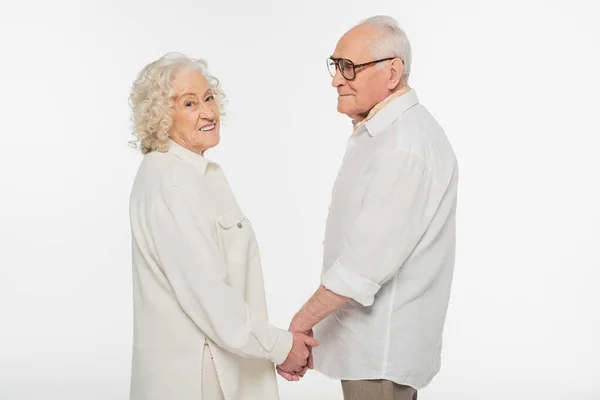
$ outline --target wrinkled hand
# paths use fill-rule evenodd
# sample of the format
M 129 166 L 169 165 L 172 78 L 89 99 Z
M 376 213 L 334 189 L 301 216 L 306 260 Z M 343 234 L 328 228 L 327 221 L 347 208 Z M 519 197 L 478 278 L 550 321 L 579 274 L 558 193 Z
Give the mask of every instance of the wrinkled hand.
M 319 344 L 313 337 L 311 332 L 308 334 L 296 332 L 292 332 L 294 338 L 292 348 L 284 363 L 283 363 L 277 367 L 277 372 L 285 379 L 289 381 L 298 381 L 306 372 L 308 368 L 312 368 L 312 348 L 318 346 Z
M 305 374 L 309 369 L 313 369 L 314 365 L 312 351 L 312 347 L 317 347 L 309 345 L 307 347 L 309 354 L 306 365 L 300 371 L 296 372 L 290 372 L 284 371 L 278 367 L 277 370 L 280 376 L 289 381 L 299 381 Z M 313 330 L 311 329 L 307 331 L 300 331 L 296 325 L 296 319 L 294 318 L 291 322 L 288 330 L 293 333 L 301 333 L 311 338 L 314 338 Z

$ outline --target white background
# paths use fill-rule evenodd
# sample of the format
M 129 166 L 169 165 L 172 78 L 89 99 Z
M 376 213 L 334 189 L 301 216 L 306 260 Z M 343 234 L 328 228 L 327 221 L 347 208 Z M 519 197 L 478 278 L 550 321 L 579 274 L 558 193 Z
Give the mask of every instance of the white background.
M 600 27 L 596 2 L 515 0 L 497 2 L 472 0 L 350 1 L 86 1 L 17 2 L 3 0 L 0 7 L 0 108 L 2 151 L 0 157 L 0 399 L 128 400 L 132 331 L 132 303 L 128 196 L 141 156 L 127 146 L 131 127 L 127 99 L 135 75 L 145 65 L 170 50 L 206 59 L 229 97 L 229 113 L 219 147 L 206 154 L 223 166 L 240 204 L 255 226 L 263 257 L 271 322 L 283 327 L 319 284 L 323 232 L 332 187 L 350 131 L 350 121 L 335 111 L 336 96 L 324 63 L 341 35 L 361 18 L 387 13 L 399 19 L 414 47 L 412 87 L 445 129 L 454 146 L 461 167 L 456 271 L 446 328 L 442 371 L 419 398 L 425 400 L 600 399 L 600 156 L 600 78 Z M 282 399 L 342 399 L 340 384 L 313 372 L 299 383 L 279 382 Z

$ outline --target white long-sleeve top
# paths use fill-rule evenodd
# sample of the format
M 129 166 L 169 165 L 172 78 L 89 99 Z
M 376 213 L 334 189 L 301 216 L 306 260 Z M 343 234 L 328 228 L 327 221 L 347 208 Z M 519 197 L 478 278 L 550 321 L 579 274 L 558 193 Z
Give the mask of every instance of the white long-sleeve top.
M 457 160 L 445 133 L 428 111 L 419 103 L 415 91 L 411 90 L 389 103 L 352 134 L 333 190 L 324 243 L 322 284 L 333 292 L 349 297 L 350 301 L 315 327 L 315 337 L 321 343 L 314 351 L 315 369 L 333 378 L 349 380 L 386 379 L 418 389 L 425 387 L 439 370 L 443 328 L 448 304 L 454 264 L 455 246 L 455 220 L 458 174 Z
M 274 367 L 285 360 L 292 346 L 292 334 L 268 324 L 263 278 L 257 242 L 251 225 L 240 209 L 221 169 L 217 164 L 170 141 L 167 153 L 153 152 L 145 155 L 134 182 L 130 200 L 130 216 L 133 245 L 134 333 L 131 387 L 131 400 L 201 400 L 202 360 L 205 341 L 210 346 L 220 383 L 226 400 L 279 399 Z

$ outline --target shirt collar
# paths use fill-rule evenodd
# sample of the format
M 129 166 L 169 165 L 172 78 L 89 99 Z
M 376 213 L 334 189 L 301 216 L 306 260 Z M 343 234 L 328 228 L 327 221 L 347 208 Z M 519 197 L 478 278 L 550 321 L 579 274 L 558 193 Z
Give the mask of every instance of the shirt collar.
M 405 92 L 395 92 L 374 107 L 364 121 L 359 121 L 355 126 L 355 133 L 362 126 L 364 126 L 369 135 L 373 137 L 376 136 L 388 127 L 402 115 L 407 110 L 418 103 L 418 98 L 414 89 L 409 89 Z
M 191 164 L 198 170 L 204 175 L 209 164 L 218 165 L 214 162 L 204 157 L 185 148 L 169 138 L 168 140 L 169 144 L 169 148 L 168 152 L 185 161 Z

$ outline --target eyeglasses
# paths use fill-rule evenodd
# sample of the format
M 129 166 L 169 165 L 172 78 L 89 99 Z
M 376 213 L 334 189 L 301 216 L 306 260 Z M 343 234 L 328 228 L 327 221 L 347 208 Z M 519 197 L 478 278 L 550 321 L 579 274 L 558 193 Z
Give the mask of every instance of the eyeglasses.
M 335 58 L 331 57 L 326 60 L 329 73 L 333 77 L 335 77 L 336 72 L 339 68 L 340 73 L 345 79 L 350 81 L 356 78 L 356 69 L 359 68 L 375 64 L 383 61 L 392 60 L 397 57 L 391 57 L 360 64 L 355 64 L 350 60 L 342 58 Z

